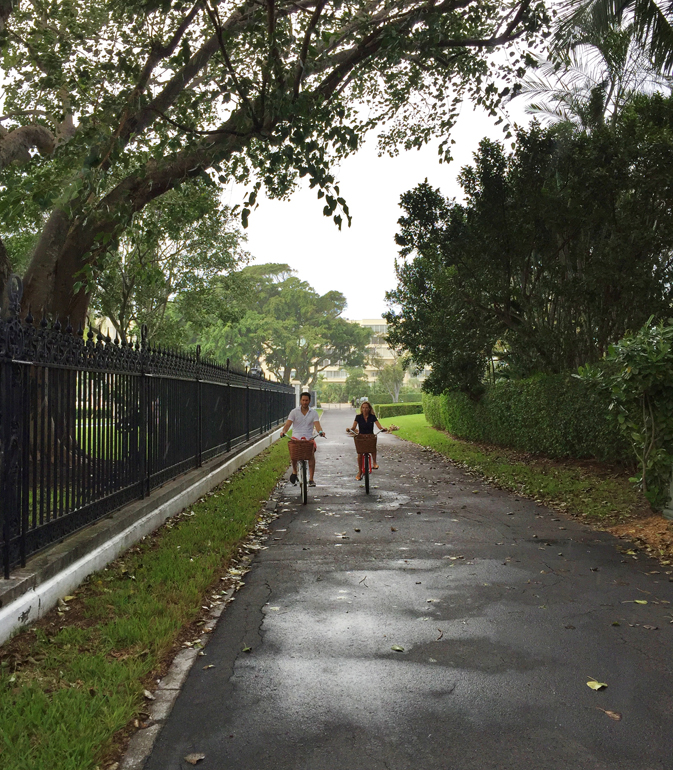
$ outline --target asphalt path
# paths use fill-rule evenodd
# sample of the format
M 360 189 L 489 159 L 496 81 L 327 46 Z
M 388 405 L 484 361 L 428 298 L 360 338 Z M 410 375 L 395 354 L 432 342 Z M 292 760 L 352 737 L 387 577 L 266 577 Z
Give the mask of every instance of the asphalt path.
M 353 441 L 344 434 L 354 412 L 327 412 L 322 419 L 328 438 L 319 442 L 315 489 L 310 489 L 308 506 L 300 505 L 298 488 L 285 485 L 273 533 L 211 637 L 205 660 L 215 668 L 194 666 L 146 765 L 149 770 L 189 768 L 183 757 L 195 752 L 207 755 L 197 765 L 204 770 L 464 770 L 669 770 L 673 769 L 673 587 L 665 568 L 642 556 L 624 553 L 624 543 L 534 503 L 488 486 L 429 451 L 385 434 L 379 438 L 380 470 L 375 473 L 369 497 L 357 480 Z M 586 686 L 590 677 L 609 685 L 598 692 Z

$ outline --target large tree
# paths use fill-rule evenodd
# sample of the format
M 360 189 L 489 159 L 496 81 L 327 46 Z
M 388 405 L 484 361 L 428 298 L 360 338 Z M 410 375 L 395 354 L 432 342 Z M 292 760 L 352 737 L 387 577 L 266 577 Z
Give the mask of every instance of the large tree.
M 340 317 L 346 306 L 345 296 L 336 290 L 320 295 L 305 282 L 297 278 L 287 264 L 251 265 L 240 272 L 240 277 L 246 299 L 238 320 L 214 325 L 199 334 L 204 351 L 228 358 L 238 365 L 250 365 L 260 358 L 276 378 L 288 384 L 293 377 L 305 385 L 314 387 L 321 372 L 331 365 L 358 366 L 364 362 L 366 345 L 369 341 L 369 330 Z
M 585 363 L 597 361 L 627 330 L 639 328 L 649 316 L 668 317 L 673 296 L 673 98 L 639 97 L 612 129 L 605 127 L 581 133 L 566 125 L 518 131 L 515 149 L 508 155 L 500 144 L 483 140 L 473 166 L 464 169 L 461 178 L 466 204 L 448 200 L 426 183 L 404 195 L 399 241 L 402 258 L 398 265 L 399 287 L 388 296 L 398 308 L 389 314 L 389 336 L 394 344 L 404 345 L 418 364 L 432 364 L 434 370 L 427 384 L 437 391 L 447 387 L 477 391 L 494 350 L 510 377 L 572 370 Z
M 26 305 L 77 322 L 83 319 L 90 298 L 86 286 L 75 287 L 87 265 L 95 269 L 109 239 L 116 240 L 145 206 L 188 179 L 209 174 L 212 179 L 253 181 L 242 215 L 244 224 L 262 184 L 271 195 L 287 195 L 298 176 L 308 176 L 324 200 L 324 212 L 339 223 L 348 210 L 330 170 L 333 160 L 355 150 L 367 129 L 384 122 L 383 147 L 418 146 L 438 132 L 447 137 L 465 93 L 490 106 L 500 95 L 492 80 L 490 51 L 518 40 L 521 48 L 507 62 L 494 65 L 500 78 L 521 67 L 527 45 L 533 42 L 545 13 L 543 0 L 401 0 L 393 2 L 378 0 L 200 0 L 189 6 L 182 0 L 90 0 L 36 0 L 2 6 L 4 113 L 0 122 L 0 220 L 10 232 L 26 206 L 34 208 L 37 240 L 24 278 Z
M 408 359 L 403 356 L 396 356 L 394 362 L 385 364 L 378 369 L 377 384 L 389 394 L 392 399 L 393 403 L 397 403 L 404 380 L 405 373 L 409 363 Z
M 217 320 L 230 320 L 238 307 L 231 307 L 232 273 L 243 265 L 249 256 L 242 248 L 243 235 L 228 209 L 222 206 L 214 188 L 195 179 L 149 204 L 122 236 L 100 259 L 98 268 L 92 276 L 93 286 L 92 305 L 98 315 L 110 319 L 121 341 L 126 341 L 130 333 L 146 326 L 147 340 L 176 343 L 184 340 L 188 320 L 201 327 Z

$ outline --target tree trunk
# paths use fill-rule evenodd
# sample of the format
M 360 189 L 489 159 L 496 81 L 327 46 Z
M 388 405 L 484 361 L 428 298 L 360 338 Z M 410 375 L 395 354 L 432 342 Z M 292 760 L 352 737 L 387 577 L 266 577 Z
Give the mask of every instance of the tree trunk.
M 3 241 L 0 237 L 0 317 L 4 317 L 7 311 L 7 305 L 6 288 L 9 277 L 11 273 L 11 266 L 9 262 L 9 258 Z
M 254 131 L 244 124 L 239 135 L 222 134 L 194 150 L 180 153 L 170 162 L 162 165 L 150 160 L 143 169 L 130 175 L 123 180 L 100 201 L 95 214 L 91 214 L 81 223 L 79 213 L 70 217 L 61 209 L 54 209 L 43 230 L 24 278 L 24 300 L 22 311 L 26 315 L 30 306 L 34 314 L 44 312 L 63 323 L 69 318 L 74 329 L 85 322 L 90 295 L 83 287 L 76 294 L 74 288 L 78 281 L 87 281 L 81 270 L 94 258 L 91 253 L 96 244 L 96 236 L 107 234 L 112 235 L 124 229 L 134 213 L 140 211 L 150 202 L 187 179 L 194 178 L 213 163 L 225 161 L 248 144 L 254 135 Z M 235 130 L 241 127 L 241 116 L 237 113 L 224 124 Z M 124 211 L 124 217 L 115 216 L 122 206 Z M 73 210 L 82 212 L 80 208 L 73 203 Z
M 24 290 L 22 308 L 22 314 L 27 316 L 29 309 L 36 317 L 43 313 L 49 314 L 53 313 L 54 278 L 57 264 L 68 235 L 69 227 L 69 218 L 62 209 L 57 208 L 51 214 L 36 245 L 31 261 L 24 277 Z

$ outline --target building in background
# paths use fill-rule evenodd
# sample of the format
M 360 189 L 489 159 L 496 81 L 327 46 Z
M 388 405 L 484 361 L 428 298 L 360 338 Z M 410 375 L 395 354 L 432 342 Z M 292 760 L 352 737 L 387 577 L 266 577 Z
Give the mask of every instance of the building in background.
M 378 368 L 394 362 L 395 356 L 385 339 L 385 335 L 387 331 L 387 324 L 382 318 L 374 319 L 352 320 L 371 331 L 370 343 L 367 347 L 368 358 L 375 359 L 379 362 L 377 367 L 369 363 L 365 367 L 365 375 L 370 383 L 376 382 L 378 375 Z M 344 384 L 349 373 L 338 364 L 327 368 L 321 372 L 327 383 Z M 422 382 L 431 371 L 427 368 L 415 375 L 413 369 L 405 373 L 404 384 L 408 384 L 412 376 Z

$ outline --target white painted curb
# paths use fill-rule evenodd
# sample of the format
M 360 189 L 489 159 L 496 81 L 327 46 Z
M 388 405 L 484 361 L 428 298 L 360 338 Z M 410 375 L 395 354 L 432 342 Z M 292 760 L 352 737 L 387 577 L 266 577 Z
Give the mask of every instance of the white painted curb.
M 0 610 L 0 645 L 12 636 L 15 631 L 37 620 L 57 604 L 58 600 L 76 589 L 88 575 L 101 569 L 145 536 L 157 529 L 164 521 L 190 505 L 276 441 L 280 437 L 281 427 L 226 462 L 167 502 L 146 515 L 102 545 L 70 565 L 52 578 L 39 585 Z

